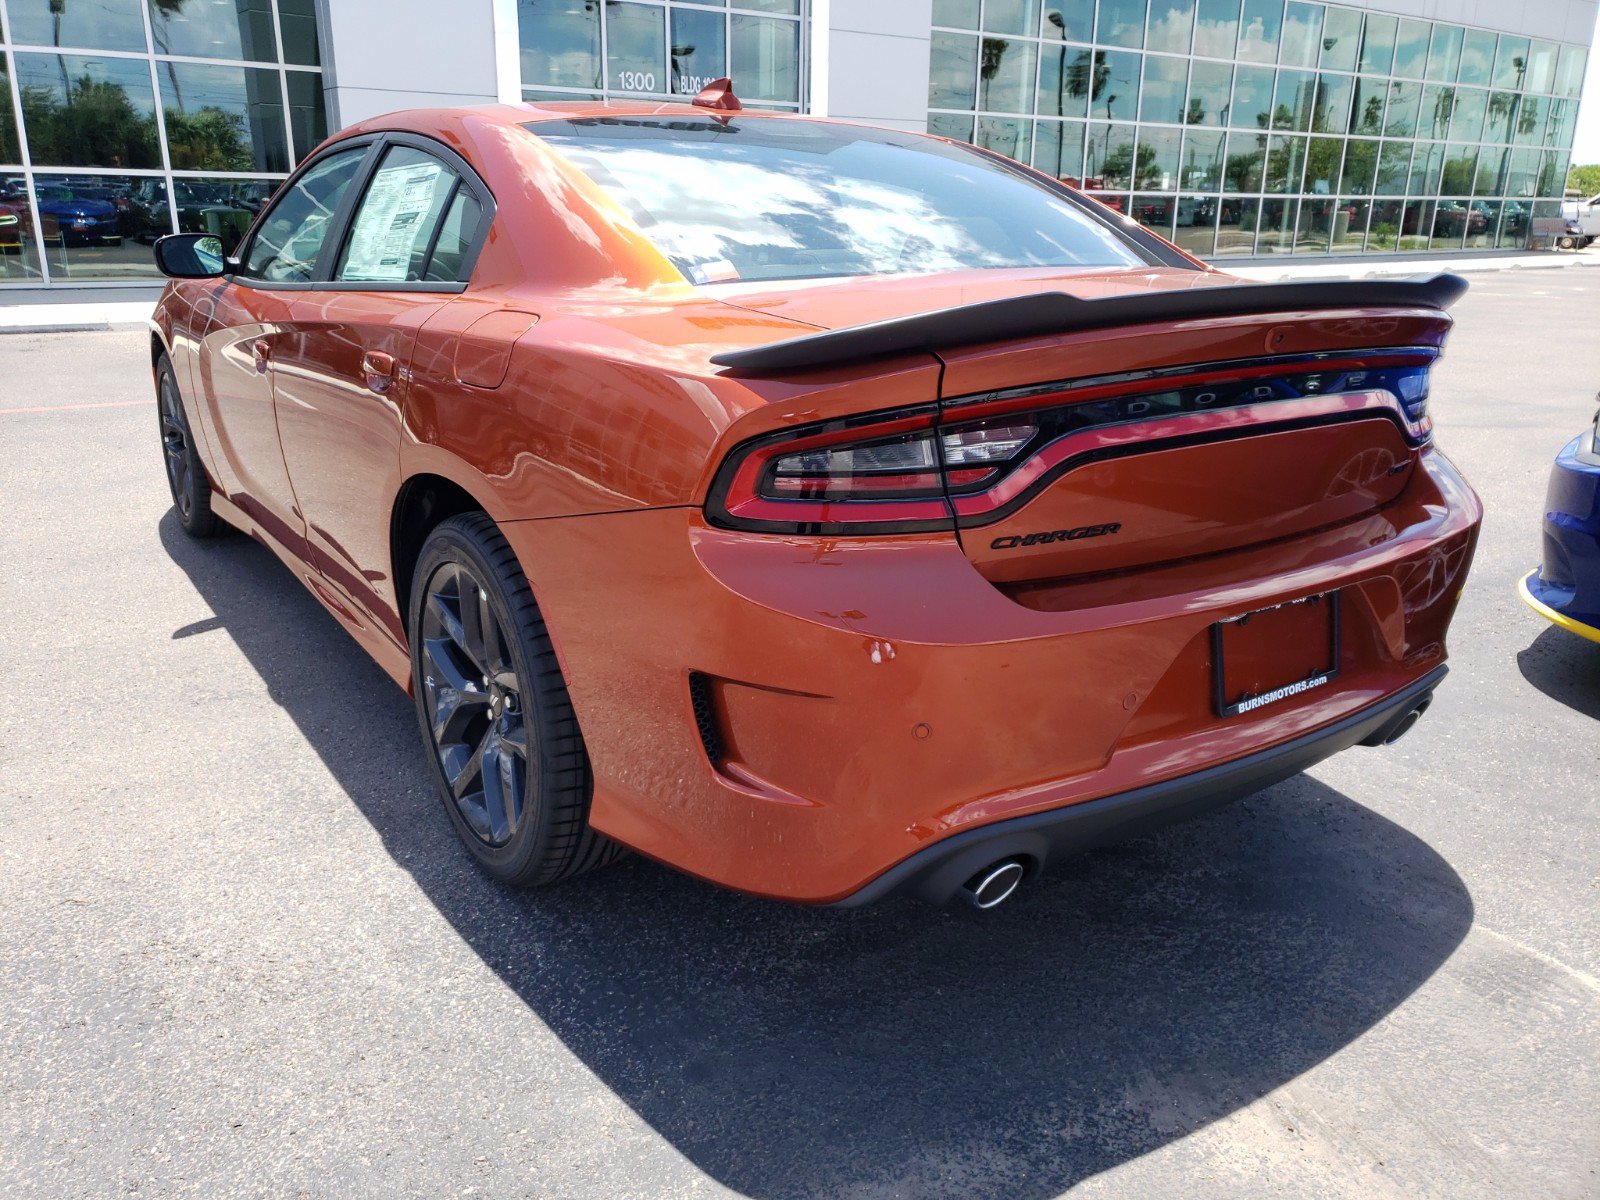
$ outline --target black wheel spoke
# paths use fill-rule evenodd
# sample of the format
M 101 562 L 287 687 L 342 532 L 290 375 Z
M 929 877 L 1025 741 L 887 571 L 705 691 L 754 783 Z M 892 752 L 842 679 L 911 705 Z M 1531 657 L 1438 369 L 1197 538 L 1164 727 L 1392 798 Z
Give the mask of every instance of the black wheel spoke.
M 450 601 L 438 593 L 430 593 L 427 599 L 430 614 L 437 619 L 451 642 L 465 649 L 465 636 L 460 619 Z
M 487 715 L 490 700 L 485 693 L 451 690 L 440 696 L 433 723 L 434 736 L 441 745 L 465 742 L 474 723 Z
M 503 749 L 521 759 L 526 764 L 529 754 L 526 726 L 519 716 L 506 719 L 500 734 L 500 741 Z
M 462 632 L 461 647 L 481 673 L 487 675 L 491 666 L 486 656 L 486 644 L 485 617 L 492 624 L 493 618 L 487 611 L 487 602 L 476 582 L 463 572 L 460 578 L 460 588 L 458 594 L 458 612 L 460 628 Z
M 485 740 L 481 764 L 485 816 L 490 826 L 494 840 L 503 841 L 509 838 L 517 822 L 519 783 L 513 756 L 505 752 L 496 733 L 491 731 Z
M 473 752 L 459 766 L 449 779 L 451 789 L 458 802 L 464 800 L 474 790 L 482 791 L 485 750 L 488 745 L 487 734 Z

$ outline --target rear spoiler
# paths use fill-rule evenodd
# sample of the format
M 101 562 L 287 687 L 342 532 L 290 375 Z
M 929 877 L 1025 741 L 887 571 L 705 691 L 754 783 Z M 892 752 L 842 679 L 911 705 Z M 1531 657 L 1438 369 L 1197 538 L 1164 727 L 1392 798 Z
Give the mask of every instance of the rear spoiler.
M 1447 310 L 1467 289 L 1468 282 L 1456 274 L 1442 273 L 1405 278 L 1253 283 L 1168 290 L 1090 300 L 1057 291 L 977 303 L 804 336 L 713 356 L 710 362 L 738 373 L 770 374 L 838 366 L 876 358 L 1031 337 L 1156 322 L 1265 313 L 1360 308 Z

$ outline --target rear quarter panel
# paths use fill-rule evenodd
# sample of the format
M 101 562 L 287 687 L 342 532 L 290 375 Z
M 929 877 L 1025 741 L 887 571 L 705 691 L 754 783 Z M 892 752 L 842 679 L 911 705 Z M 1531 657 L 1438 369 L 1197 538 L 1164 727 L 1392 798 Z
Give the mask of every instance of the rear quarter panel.
M 930 356 L 822 372 L 785 380 L 738 380 L 707 369 L 706 360 L 719 350 L 806 331 L 783 319 L 750 313 L 696 297 L 615 305 L 571 305 L 524 294 L 464 295 L 427 324 L 418 337 L 407 409 L 406 475 L 427 471 L 451 479 L 474 495 L 498 521 L 700 504 L 727 448 L 750 435 L 850 413 L 930 402 L 938 395 L 938 363 Z M 538 320 L 513 343 L 503 382 L 493 388 L 468 384 L 458 375 L 462 334 L 484 313 L 519 310 Z

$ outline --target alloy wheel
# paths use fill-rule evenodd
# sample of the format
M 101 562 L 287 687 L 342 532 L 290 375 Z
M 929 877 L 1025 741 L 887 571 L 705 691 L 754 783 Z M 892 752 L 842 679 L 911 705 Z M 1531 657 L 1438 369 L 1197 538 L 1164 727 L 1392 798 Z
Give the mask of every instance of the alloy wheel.
M 453 801 L 464 822 L 481 841 L 494 848 L 507 844 L 523 819 L 528 776 L 529 734 L 525 717 L 524 690 L 511 658 L 508 640 L 481 581 L 467 565 L 452 561 L 439 565 L 427 582 L 421 620 L 424 697 L 429 734 Z
M 190 451 L 190 435 L 175 383 L 170 373 L 162 372 L 159 385 L 159 403 L 165 467 L 173 499 L 182 518 L 188 520 L 196 507 L 196 487 Z

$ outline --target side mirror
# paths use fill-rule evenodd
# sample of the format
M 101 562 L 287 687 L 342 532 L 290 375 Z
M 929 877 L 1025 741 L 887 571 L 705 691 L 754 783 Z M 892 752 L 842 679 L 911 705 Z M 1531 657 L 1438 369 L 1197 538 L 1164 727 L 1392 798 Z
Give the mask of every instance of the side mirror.
M 167 276 L 180 279 L 195 279 L 220 277 L 225 273 L 226 261 L 222 240 L 214 235 L 200 234 L 175 234 L 161 237 L 155 242 L 154 255 L 157 266 Z

